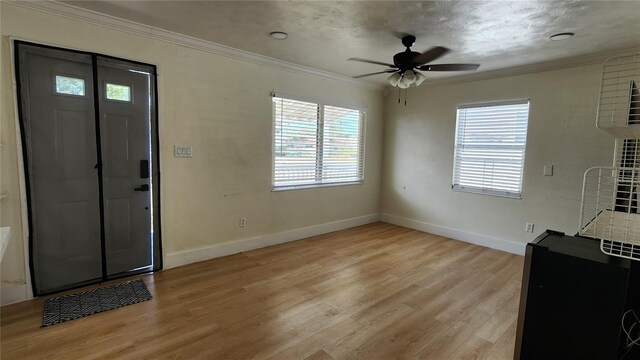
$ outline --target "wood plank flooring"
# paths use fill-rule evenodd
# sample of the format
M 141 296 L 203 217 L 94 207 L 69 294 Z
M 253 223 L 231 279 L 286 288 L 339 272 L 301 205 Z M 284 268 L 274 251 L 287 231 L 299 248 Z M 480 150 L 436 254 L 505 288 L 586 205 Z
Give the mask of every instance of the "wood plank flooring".
M 154 298 L 150 301 L 40 329 L 43 298 L 1 308 L 0 346 L 2 360 L 17 359 L 294 359 L 319 360 L 362 359 L 512 359 L 523 263 L 522 257 L 384 223 L 376 223 L 311 238 L 225 257 L 142 276 Z

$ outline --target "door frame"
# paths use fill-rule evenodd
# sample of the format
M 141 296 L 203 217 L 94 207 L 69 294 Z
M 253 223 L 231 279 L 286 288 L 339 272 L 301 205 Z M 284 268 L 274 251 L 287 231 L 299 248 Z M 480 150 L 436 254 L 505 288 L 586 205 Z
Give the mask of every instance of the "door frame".
M 158 264 L 156 269 L 146 270 L 133 273 L 118 274 L 108 279 L 104 270 L 106 266 L 105 259 L 105 246 L 102 189 L 100 189 L 100 211 L 102 259 L 103 274 L 100 280 L 90 283 L 74 286 L 64 290 L 65 291 L 124 277 L 159 271 L 163 269 L 164 262 L 162 240 L 160 144 L 159 128 L 158 81 L 157 65 L 89 51 L 66 48 L 10 37 L 11 61 L 12 61 L 16 123 L 16 141 L 21 197 L 21 210 L 25 263 L 26 299 L 49 294 L 37 291 L 35 282 L 32 249 L 33 240 L 31 194 L 29 178 L 28 160 L 25 155 L 27 151 L 26 137 L 24 126 L 24 110 L 22 104 L 22 91 L 19 79 L 20 66 L 18 46 L 25 45 L 92 56 L 93 65 L 94 101 L 94 107 L 96 114 L 96 125 L 99 125 L 97 90 L 98 88 L 96 61 L 98 56 L 145 66 L 152 68 L 153 79 L 152 84 L 154 91 L 152 96 L 155 107 L 150 119 L 151 135 L 152 165 L 156 170 L 151 172 L 158 174 L 151 179 L 152 188 L 156 190 L 151 193 L 152 199 L 151 207 L 157 203 L 157 214 L 153 214 L 157 221 L 157 229 L 152 220 L 154 239 L 158 245 Z M 98 147 L 98 163 L 102 162 L 101 151 Z M 102 185 L 102 172 L 100 168 L 98 179 Z M 99 144 L 99 129 L 95 133 Z M 25 226 L 25 217 L 27 221 Z

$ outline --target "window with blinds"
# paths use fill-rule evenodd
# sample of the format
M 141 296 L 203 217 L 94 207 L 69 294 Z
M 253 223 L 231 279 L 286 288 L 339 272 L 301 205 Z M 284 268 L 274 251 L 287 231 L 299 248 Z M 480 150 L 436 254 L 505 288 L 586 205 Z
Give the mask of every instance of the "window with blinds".
M 529 100 L 519 100 L 480 104 L 462 105 L 457 108 L 457 127 L 456 132 L 452 190 L 461 191 L 516 198 L 521 197 L 529 109 Z
M 363 182 L 364 144 L 364 113 L 359 110 L 314 103 L 273 96 L 274 133 L 273 154 L 273 189 L 327 185 L 334 185 Z

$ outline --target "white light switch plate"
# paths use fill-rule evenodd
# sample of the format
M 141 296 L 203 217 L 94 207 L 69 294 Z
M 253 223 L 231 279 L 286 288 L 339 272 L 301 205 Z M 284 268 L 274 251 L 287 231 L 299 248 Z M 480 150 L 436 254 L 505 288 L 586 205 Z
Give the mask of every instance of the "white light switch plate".
M 553 165 L 544 165 L 544 176 L 552 176 L 553 174 Z
M 180 145 L 176 144 L 175 146 L 174 144 L 174 156 L 176 157 L 191 158 L 192 156 L 192 146 L 190 145 Z
M 525 232 L 532 233 L 534 228 L 534 224 L 532 223 L 526 223 L 525 230 Z

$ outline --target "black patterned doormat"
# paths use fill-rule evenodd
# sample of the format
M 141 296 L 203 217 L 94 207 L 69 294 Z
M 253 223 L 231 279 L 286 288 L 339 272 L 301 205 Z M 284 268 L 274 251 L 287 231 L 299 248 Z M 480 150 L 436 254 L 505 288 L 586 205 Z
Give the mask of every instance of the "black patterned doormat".
M 137 280 L 129 281 L 111 286 L 96 289 L 80 293 L 47 299 L 44 304 L 43 318 L 41 327 L 45 327 L 106 311 L 153 299 L 142 279 Z

